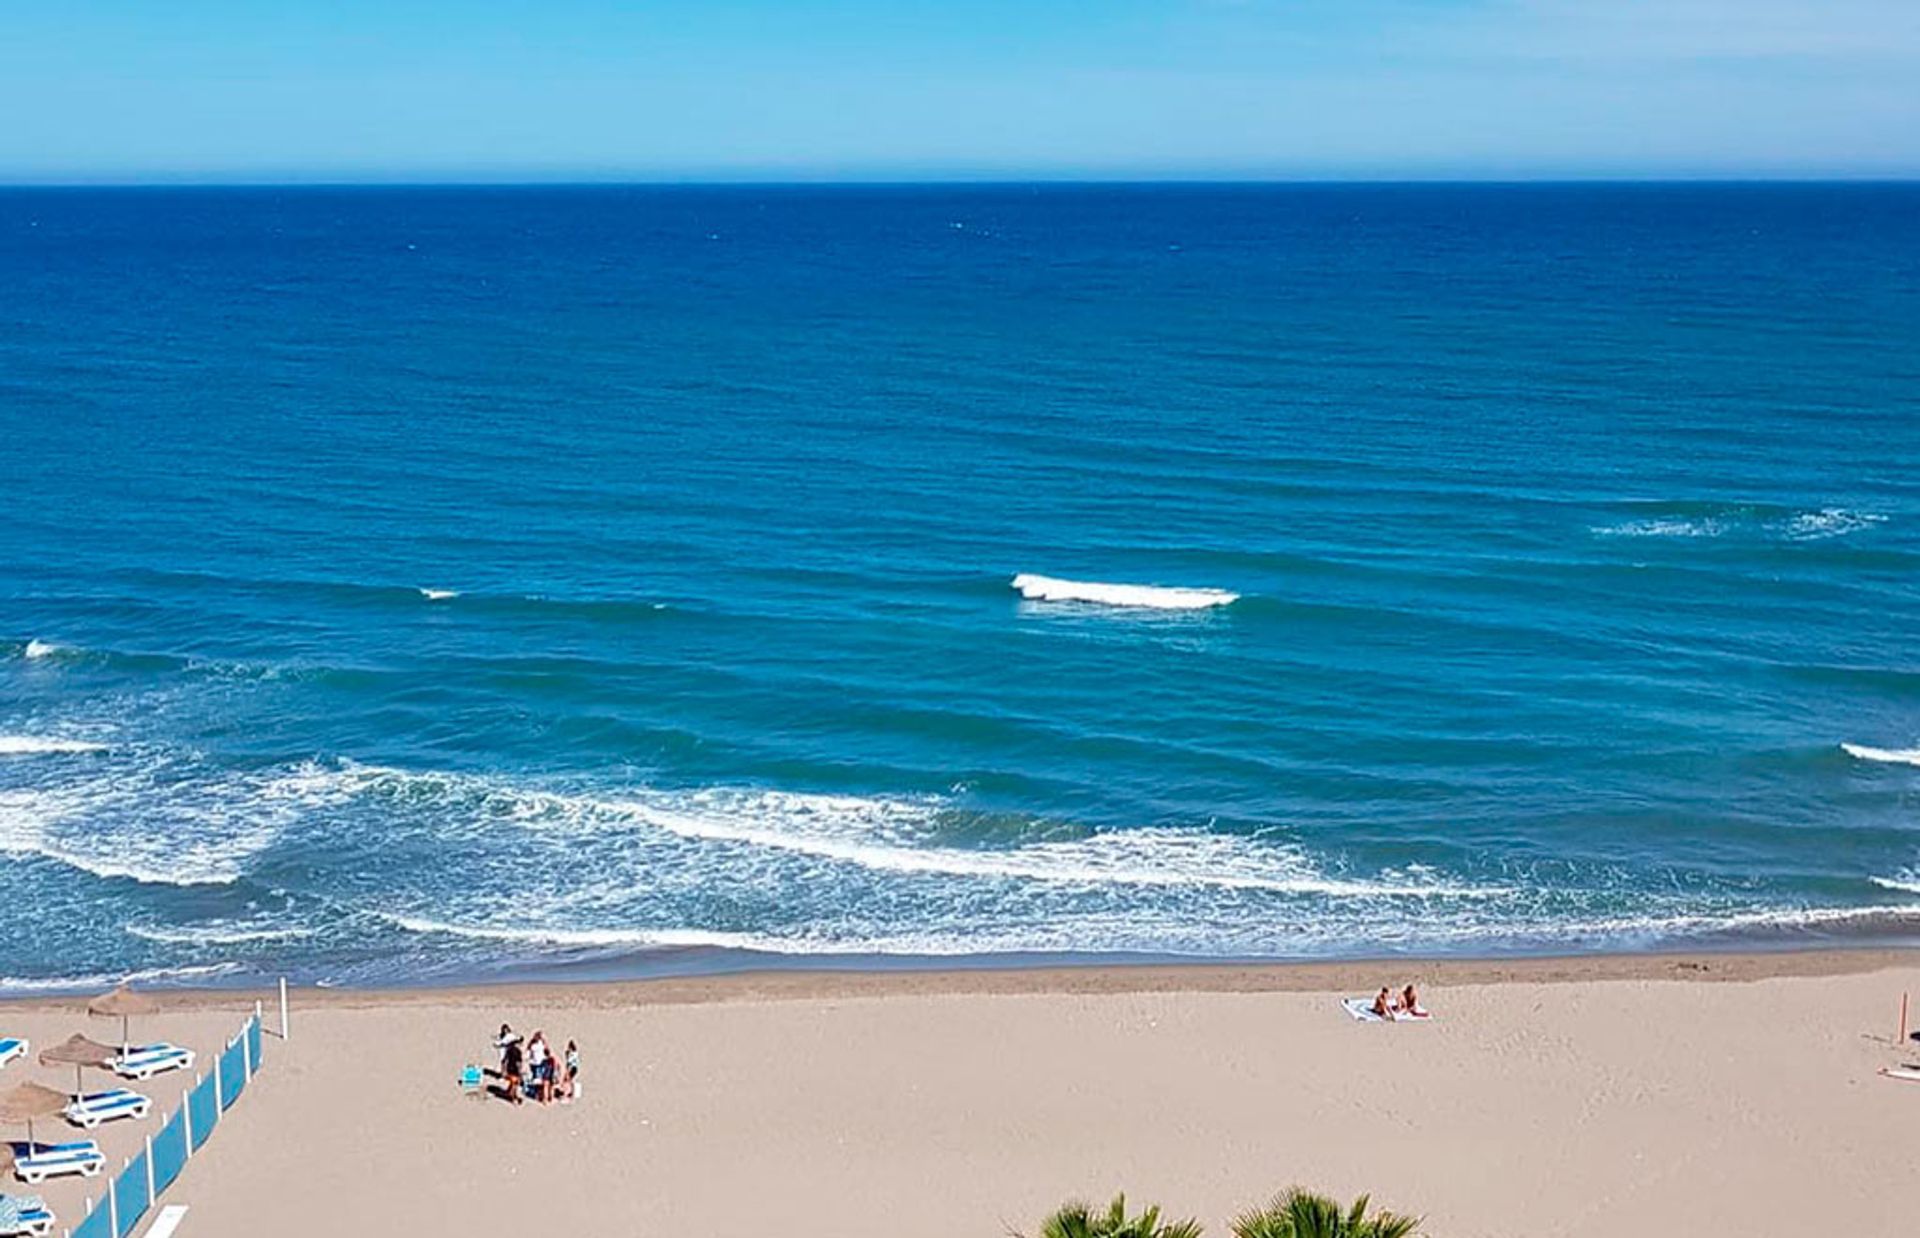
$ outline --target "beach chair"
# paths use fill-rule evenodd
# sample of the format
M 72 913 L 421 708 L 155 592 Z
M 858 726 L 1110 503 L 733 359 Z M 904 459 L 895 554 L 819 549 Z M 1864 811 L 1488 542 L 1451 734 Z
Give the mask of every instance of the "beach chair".
M 0 1238 L 15 1238 L 22 1235 L 41 1238 L 51 1233 L 56 1218 L 40 1198 L 33 1196 L 18 1196 L 0 1195 Z
M 109 1062 L 110 1069 L 123 1077 L 135 1080 L 145 1080 L 155 1075 L 177 1069 L 191 1069 L 196 1058 L 193 1051 L 163 1041 L 129 1048 Z
M 105 1158 L 96 1143 L 91 1139 L 55 1145 L 33 1145 L 27 1155 L 16 1157 L 15 1172 L 20 1179 L 31 1185 L 37 1185 L 52 1177 L 77 1174 L 83 1177 L 97 1176 L 105 1166 Z
M 12 1061 L 25 1056 L 29 1050 L 30 1044 L 26 1038 L 0 1038 L 0 1069 Z
M 104 1122 L 123 1118 L 144 1119 L 150 1107 L 149 1097 L 122 1087 L 75 1097 L 62 1114 L 71 1123 L 86 1129 L 95 1129 Z

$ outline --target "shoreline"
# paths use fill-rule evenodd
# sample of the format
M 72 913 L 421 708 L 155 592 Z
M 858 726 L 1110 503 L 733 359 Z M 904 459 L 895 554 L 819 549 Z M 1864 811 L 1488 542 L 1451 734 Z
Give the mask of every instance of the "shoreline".
M 1424 988 L 1649 981 L 1743 983 L 1792 978 L 1854 976 L 1920 965 L 1920 946 L 1596 954 L 1478 958 L 1400 956 L 1334 961 L 1157 961 L 957 964 L 947 959 L 879 968 L 797 965 L 643 977 L 567 975 L 538 979 L 515 974 L 496 980 L 347 987 L 289 984 L 295 1009 L 423 1005 L 557 1005 L 573 1008 L 700 1005 L 720 1003 L 947 996 L 1317 993 L 1365 991 L 1410 979 Z M 278 1001 L 275 989 L 251 982 L 231 986 L 139 987 L 172 1011 L 220 1009 L 255 1000 Z M 67 1007 L 98 988 L 0 995 L 0 1008 L 23 1011 Z

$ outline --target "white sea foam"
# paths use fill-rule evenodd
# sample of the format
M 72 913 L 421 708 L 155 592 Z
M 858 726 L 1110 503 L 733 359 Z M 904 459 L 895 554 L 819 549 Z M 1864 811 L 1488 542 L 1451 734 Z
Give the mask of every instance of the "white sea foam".
M 65 652 L 65 647 L 37 639 L 30 639 L 23 650 L 23 657 L 30 659 L 43 659 Z
M 1882 888 L 1905 893 L 1920 894 L 1920 869 L 1908 868 L 1900 871 L 1891 877 L 1873 876 L 1869 878 L 1872 883 Z
M 176 982 L 201 980 L 235 974 L 241 970 L 240 965 L 232 962 L 109 973 L 101 972 L 49 977 L 24 977 L 0 976 L 0 994 L 53 994 L 96 991 L 124 984 L 162 985 Z
M 1172 587 L 1065 580 L 1022 572 L 1011 579 L 1012 587 L 1030 600 L 1057 602 L 1077 602 L 1114 607 L 1171 610 L 1190 610 L 1229 605 L 1238 600 L 1239 594 L 1219 589 Z
M 466 921 L 383 913 L 378 918 L 406 931 L 537 949 L 635 949 L 714 948 L 796 956 L 954 956 L 1047 953 L 1217 957 L 1224 951 L 1335 957 L 1347 953 L 1360 938 L 1376 946 L 1463 947 L 1528 943 L 1540 946 L 1633 941 L 1673 941 L 1727 934 L 1814 932 L 1874 921 L 1920 923 L 1920 906 L 1886 904 L 1856 907 L 1782 907 L 1742 911 L 1727 909 L 1534 919 L 1447 917 L 1442 919 L 1321 917 L 1299 923 L 1243 924 L 1223 939 L 1220 926 L 1148 909 L 1079 915 L 1069 918 L 988 924 L 961 919 L 924 927 L 810 924 L 787 931 L 753 933 L 682 928 L 634 928 L 551 925 L 546 909 L 517 914 L 510 925 L 485 916 Z
M 936 843 L 948 805 L 937 799 L 836 796 L 754 789 L 640 790 L 613 797 L 541 791 L 474 775 L 418 772 L 346 762 L 337 767 L 312 767 L 282 784 L 323 804 L 371 794 L 414 803 L 433 797 L 458 799 L 470 807 L 463 817 L 483 829 L 504 818 L 531 828 L 577 834 L 646 828 L 686 839 L 798 854 L 873 871 L 1095 887 L 1193 887 L 1362 898 L 1494 898 L 1510 892 L 1503 888 L 1455 884 L 1416 871 L 1349 877 L 1325 874 L 1296 846 L 1277 840 L 1167 827 L 1104 831 L 1074 839 L 1034 842 L 999 848 L 962 848 Z
M 1672 516 L 1646 518 L 1590 527 L 1590 532 L 1597 536 L 1633 538 L 1716 538 L 1733 533 L 1777 537 L 1792 541 L 1813 541 L 1849 535 L 1885 522 L 1887 516 L 1837 507 L 1829 507 L 1781 516 L 1769 516 L 1749 510 L 1730 509 L 1719 514 L 1688 517 Z
M 287 789 L 285 776 L 259 772 L 210 770 L 192 756 L 131 747 L 113 759 L 61 765 L 58 773 L 25 785 L 0 788 L 0 854 L 36 855 L 103 878 L 125 878 L 146 884 L 183 886 L 231 884 L 242 876 L 252 858 L 269 846 L 298 811 L 297 791 Z
M 460 596 L 459 592 L 454 590 L 421 587 L 417 590 L 423 598 L 430 601 L 439 601 L 452 599 Z
M 1920 766 L 1920 747 L 1900 749 L 1888 749 L 1843 742 L 1840 746 L 1844 752 L 1855 759 L 1872 762 L 1902 764 Z
M 0 755 L 74 754 L 106 751 L 107 745 L 97 742 L 59 737 L 24 735 L 0 735 Z
M 672 929 L 566 928 L 522 925 L 459 924 L 437 919 L 379 912 L 378 918 L 406 931 L 426 935 L 446 935 L 484 941 L 577 948 L 689 948 L 704 947 L 778 952 L 792 945 L 770 936 L 738 933 Z
M 1589 530 L 1595 535 L 1609 537 L 1693 538 L 1718 537 L 1725 531 L 1726 525 L 1718 519 L 1655 519 L 1632 521 L 1606 526 L 1594 526 Z
M 158 943 L 169 944 L 223 946 L 306 938 L 314 935 L 314 930 L 294 927 L 252 927 L 245 924 L 211 923 L 186 926 L 124 925 L 124 931 L 130 936 Z
M 1883 515 L 1830 507 L 1811 512 L 1800 513 L 1788 520 L 1785 527 L 1785 535 L 1795 540 L 1819 540 L 1846 535 L 1884 522 L 1887 518 Z
M 1476 942 L 1512 942 L 1536 944 L 1681 940 L 1716 935 L 1816 930 L 1875 921 L 1920 922 L 1920 906 L 1909 904 L 1878 904 L 1848 907 L 1788 906 L 1744 910 L 1731 906 L 1667 911 L 1655 909 L 1618 915 L 1521 918 L 1463 919 L 1411 922 L 1387 926 L 1386 938 L 1427 946 L 1468 944 Z

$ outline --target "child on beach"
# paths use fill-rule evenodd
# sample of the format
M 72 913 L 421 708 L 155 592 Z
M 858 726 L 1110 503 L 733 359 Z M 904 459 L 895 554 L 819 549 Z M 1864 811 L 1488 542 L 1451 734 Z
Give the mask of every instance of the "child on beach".
M 577 1042 L 569 1038 L 566 1047 L 564 1057 L 564 1072 L 563 1099 L 570 1104 L 577 1094 L 577 1083 L 580 1067 L 580 1058 Z

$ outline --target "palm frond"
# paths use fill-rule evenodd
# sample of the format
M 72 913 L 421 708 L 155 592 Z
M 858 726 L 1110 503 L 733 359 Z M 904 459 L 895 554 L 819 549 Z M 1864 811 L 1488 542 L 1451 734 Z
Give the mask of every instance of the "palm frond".
M 1274 1198 L 1266 1207 L 1242 1215 L 1233 1223 L 1234 1238 L 1409 1238 L 1417 1232 L 1420 1219 L 1387 1212 L 1368 1214 L 1370 1196 L 1362 1195 L 1347 1210 L 1331 1198 L 1295 1187 Z
M 1076 1201 L 1066 1204 L 1043 1222 L 1038 1238 L 1200 1238 L 1202 1228 L 1192 1219 L 1163 1223 L 1159 1206 L 1149 1206 L 1136 1216 L 1128 1217 L 1124 1193 L 1115 1197 L 1103 1212 L 1097 1213 L 1087 1204 Z

